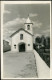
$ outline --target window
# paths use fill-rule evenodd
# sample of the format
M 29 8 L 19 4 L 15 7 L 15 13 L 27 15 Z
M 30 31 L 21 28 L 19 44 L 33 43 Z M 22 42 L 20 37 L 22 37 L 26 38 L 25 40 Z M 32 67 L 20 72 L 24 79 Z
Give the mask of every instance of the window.
M 30 46 L 30 44 L 27 45 Z
M 16 43 L 14 46 L 15 50 L 16 48 Z
M 23 38 L 23 34 L 20 34 L 20 40 L 24 39 Z
M 30 30 L 30 25 L 27 25 L 27 29 Z

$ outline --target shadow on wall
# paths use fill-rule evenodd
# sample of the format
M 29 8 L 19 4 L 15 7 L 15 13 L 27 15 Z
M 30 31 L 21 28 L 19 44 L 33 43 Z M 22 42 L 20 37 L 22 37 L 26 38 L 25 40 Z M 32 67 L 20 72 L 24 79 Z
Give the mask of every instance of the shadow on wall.
M 8 41 L 3 40 L 3 52 L 6 52 L 11 50 L 11 46 L 10 46 Z

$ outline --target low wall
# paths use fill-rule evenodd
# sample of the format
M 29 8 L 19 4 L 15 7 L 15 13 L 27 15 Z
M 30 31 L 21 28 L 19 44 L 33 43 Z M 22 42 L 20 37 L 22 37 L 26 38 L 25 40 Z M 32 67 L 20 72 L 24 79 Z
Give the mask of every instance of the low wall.
M 37 69 L 39 79 L 40 78 L 50 78 L 50 70 L 46 63 L 45 63 L 36 51 L 34 49 L 34 54 L 36 59 Z

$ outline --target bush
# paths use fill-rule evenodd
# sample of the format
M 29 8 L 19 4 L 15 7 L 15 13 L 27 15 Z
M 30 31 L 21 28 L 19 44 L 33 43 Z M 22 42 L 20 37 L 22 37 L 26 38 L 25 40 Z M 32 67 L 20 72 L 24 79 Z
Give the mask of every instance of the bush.
M 50 49 L 45 49 L 45 53 L 50 53 Z
M 40 49 L 37 51 L 40 56 L 46 63 L 50 68 L 50 53 L 48 49 L 46 52 L 46 54 L 43 49 Z
M 35 46 L 34 44 L 34 49 L 37 51 L 40 56 L 50 68 L 50 49 L 46 49 L 43 47 L 42 47 L 38 49 L 36 44 Z

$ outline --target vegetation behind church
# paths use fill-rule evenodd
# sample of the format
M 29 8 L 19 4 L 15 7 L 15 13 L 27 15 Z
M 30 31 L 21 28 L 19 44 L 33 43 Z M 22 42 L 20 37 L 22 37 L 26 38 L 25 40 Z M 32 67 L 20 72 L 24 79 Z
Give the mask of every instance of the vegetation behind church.
M 42 37 L 38 36 L 35 38 L 35 43 L 33 45 L 34 48 L 38 53 L 41 57 L 46 63 L 50 68 L 50 37 L 49 36 L 45 37 L 44 35 L 40 36 Z

